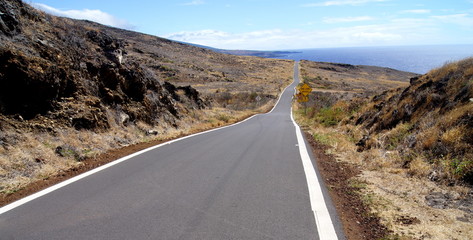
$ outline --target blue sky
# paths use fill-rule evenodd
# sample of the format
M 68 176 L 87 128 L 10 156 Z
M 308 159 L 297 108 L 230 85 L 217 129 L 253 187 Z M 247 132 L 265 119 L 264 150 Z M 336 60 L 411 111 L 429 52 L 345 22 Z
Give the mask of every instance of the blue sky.
M 141 0 L 128 1 L 118 0 L 111 1 L 85 0 L 33 0 L 28 2 L 34 6 L 52 14 L 81 19 L 87 19 L 113 26 L 150 34 L 171 39 L 225 49 L 275 50 L 336 47 L 377 46 L 455 44 L 473 44 L 473 0 L 299 0 L 167 0 L 163 1 Z

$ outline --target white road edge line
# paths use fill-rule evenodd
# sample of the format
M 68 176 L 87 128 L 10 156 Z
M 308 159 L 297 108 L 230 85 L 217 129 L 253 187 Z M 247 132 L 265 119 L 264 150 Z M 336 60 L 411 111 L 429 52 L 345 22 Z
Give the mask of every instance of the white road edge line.
M 339 240 L 337 235 L 326 203 L 321 188 L 318 178 L 308 152 L 301 129 L 294 119 L 293 114 L 293 110 L 291 106 L 291 119 L 295 127 L 297 140 L 300 154 L 308 186 L 311 208 L 313 212 L 320 240 Z M 294 95 L 296 92 L 296 86 L 294 89 Z M 297 66 L 298 62 L 294 65 Z M 295 75 L 293 79 L 296 79 Z
M 176 139 L 156 145 L 132 154 L 118 159 L 94 169 L 81 174 L 62 182 L 35 193 L 26 197 L 4 206 L 0 208 L 0 215 L 13 209 L 29 202 L 35 199 L 45 195 L 68 185 L 86 177 L 101 171 L 108 168 L 139 155 L 163 146 L 189 138 L 219 130 L 237 125 L 245 122 L 261 114 L 256 114 L 238 122 L 230 125 L 208 130 L 203 132 L 197 133 L 180 138 Z M 270 113 L 276 108 L 280 101 L 284 93 L 287 89 L 293 83 L 291 83 L 282 91 L 277 101 L 269 113 Z
M 313 211 L 319 237 L 320 240 L 334 240 L 338 239 L 338 238 L 325 201 L 323 195 L 318 178 L 311 160 L 300 128 L 294 120 L 291 107 L 291 119 L 296 129 L 296 133 L 300 155 L 302 160 L 304 171 L 306 175 L 312 211 Z

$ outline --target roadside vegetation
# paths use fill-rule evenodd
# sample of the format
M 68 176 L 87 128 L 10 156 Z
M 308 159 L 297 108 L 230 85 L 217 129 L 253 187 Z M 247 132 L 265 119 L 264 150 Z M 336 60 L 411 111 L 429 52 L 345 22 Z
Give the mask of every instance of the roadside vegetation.
M 295 110 L 297 121 L 304 126 L 315 141 L 319 144 L 328 146 L 326 153 L 335 157 L 334 161 L 350 165 L 361 170 L 359 174 L 352 178 L 352 182 L 358 183 L 358 193 L 371 210 L 370 214 L 375 214 L 390 232 L 384 238 L 391 239 L 473 239 L 473 233 L 473 149 L 473 58 L 449 63 L 424 75 L 411 77 L 409 86 L 399 87 L 393 85 L 393 89 L 373 89 L 375 96 L 345 97 L 339 92 L 315 91 L 310 96 L 313 100 L 306 111 L 301 104 Z M 313 74 L 322 75 L 310 64 L 303 64 L 303 78 L 313 86 L 318 86 L 317 79 Z M 327 78 L 325 85 L 337 84 L 338 80 Z

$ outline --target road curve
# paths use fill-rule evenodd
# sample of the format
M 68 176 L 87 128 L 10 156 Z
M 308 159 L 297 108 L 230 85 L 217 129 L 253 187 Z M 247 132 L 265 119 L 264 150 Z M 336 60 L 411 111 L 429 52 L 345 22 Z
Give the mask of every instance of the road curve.
M 211 239 L 344 239 L 331 203 L 321 201 L 328 198 L 324 187 L 316 187 L 324 196 L 313 197 L 309 193 L 307 172 L 301 160 L 300 143 L 290 113 L 293 88 L 298 81 L 298 64 L 295 68 L 295 82 L 284 91 L 277 106 L 268 114 L 257 115 L 239 124 L 172 142 L 142 153 L 50 192 L 21 205 L 8 205 L 0 209 L 0 239 Z M 335 227 L 318 222 L 323 216 L 335 220 Z M 320 232 L 332 232 L 327 235 Z

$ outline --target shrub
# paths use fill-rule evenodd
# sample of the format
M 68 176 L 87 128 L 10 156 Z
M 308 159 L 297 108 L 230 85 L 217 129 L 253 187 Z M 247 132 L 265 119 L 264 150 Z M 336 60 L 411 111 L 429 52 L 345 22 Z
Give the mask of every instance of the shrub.
M 325 107 L 321 108 L 315 116 L 316 121 L 326 127 L 333 126 L 337 125 L 340 122 L 345 118 L 349 116 L 350 114 L 348 111 L 348 105 L 344 102 L 338 102 L 333 105 L 334 106 L 329 107 Z
M 321 109 L 320 109 L 317 115 L 316 116 L 317 121 L 321 124 L 326 127 L 333 126 L 337 125 L 343 118 L 343 110 L 339 108 L 326 107 Z
M 401 123 L 403 124 L 399 124 L 394 128 L 387 133 L 385 138 L 384 140 L 385 148 L 388 150 L 393 150 L 397 148 L 398 146 L 404 142 L 404 140 L 410 132 L 411 130 L 411 125 L 407 123 Z
M 473 176 L 473 159 L 471 159 L 467 157 L 448 157 L 444 160 L 445 164 L 453 178 L 459 180 L 463 180 L 467 182 L 472 180 Z
M 314 140 L 322 144 L 327 145 L 331 145 L 334 141 L 332 137 L 327 135 L 323 134 L 314 133 L 313 136 Z
M 217 120 L 224 121 L 222 122 L 228 123 L 230 121 L 231 117 L 225 114 L 220 114 L 216 116 Z

